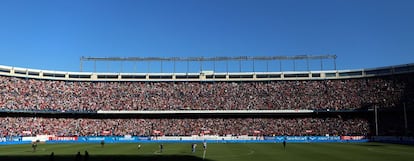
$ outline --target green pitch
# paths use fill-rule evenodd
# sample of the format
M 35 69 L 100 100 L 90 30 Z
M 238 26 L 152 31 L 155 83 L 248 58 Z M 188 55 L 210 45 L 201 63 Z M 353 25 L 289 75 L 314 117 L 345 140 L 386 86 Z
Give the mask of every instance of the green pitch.
M 371 143 L 303 143 L 298 144 L 288 143 L 285 150 L 281 143 L 251 144 L 218 144 L 209 143 L 206 151 L 204 160 L 209 161 L 414 161 L 414 146 L 399 145 L 393 144 Z M 191 152 L 191 144 L 164 144 L 163 152 L 160 153 L 159 144 L 147 143 L 149 144 L 141 144 L 141 148 L 138 150 L 138 143 L 130 144 L 106 144 L 102 148 L 100 144 L 39 144 L 35 152 L 33 151 L 30 144 L 20 145 L 0 145 L 0 160 L 16 161 L 21 160 L 47 161 L 51 160 L 58 161 L 74 161 L 77 151 L 81 152 L 83 160 L 85 150 L 89 151 L 89 161 L 114 161 L 118 160 L 123 161 L 135 160 L 146 161 L 161 161 L 165 160 L 172 161 L 190 160 L 197 161 L 202 161 L 204 153 L 202 149 L 202 144 L 198 142 L 197 151 L 194 153 Z M 49 156 L 54 151 L 54 157 Z

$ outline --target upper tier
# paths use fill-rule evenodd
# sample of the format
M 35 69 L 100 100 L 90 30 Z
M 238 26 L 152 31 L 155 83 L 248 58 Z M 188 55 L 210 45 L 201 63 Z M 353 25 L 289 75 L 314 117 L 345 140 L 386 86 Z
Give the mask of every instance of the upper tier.
M 89 78 L 73 78 L 73 73 L 67 72 L 61 77 L 52 77 L 50 71 L 38 71 L 34 74 L 35 70 L 26 69 L 23 74 L 20 68 L 14 68 L 0 67 L 0 108 L 8 110 L 38 110 L 71 111 L 125 110 L 177 110 L 188 109 L 195 110 L 286 110 L 307 109 L 316 110 L 323 109 L 344 110 L 375 107 L 394 107 L 399 106 L 403 103 L 412 103 L 414 98 L 414 64 L 398 66 L 365 70 L 333 71 L 307 72 L 308 77 L 292 77 L 287 73 L 279 73 L 280 78 L 257 78 L 261 74 L 249 73 L 254 78 L 240 78 L 234 79 L 232 74 L 225 74 L 225 78 L 221 79 L 207 78 L 206 74 L 199 74 L 197 79 L 189 81 L 179 80 L 176 74 L 165 74 L 175 78 L 165 79 L 151 79 L 151 74 L 147 74 L 145 79 L 124 79 L 125 74 L 119 72 L 116 79 L 101 78 L 102 74 L 98 73 L 90 73 Z M 333 77 L 327 77 L 331 72 L 335 73 Z M 272 75 L 275 73 L 261 73 L 267 75 Z M 313 75 L 319 75 L 316 79 Z M 55 72 L 56 76 L 60 72 Z

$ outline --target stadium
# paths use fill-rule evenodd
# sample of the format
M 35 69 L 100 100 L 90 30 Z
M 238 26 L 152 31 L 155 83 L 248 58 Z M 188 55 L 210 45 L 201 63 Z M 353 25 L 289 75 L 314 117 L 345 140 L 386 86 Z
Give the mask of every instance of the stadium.
M 0 66 L 0 121 L 0 159 L 5 160 L 209 160 L 213 161 L 230 160 L 371 160 L 412 160 L 414 156 L 410 145 L 401 144 L 414 144 L 414 89 L 414 64 L 406 64 L 366 69 L 350 69 L 344 70 L 330 69 L 310 70 L 308 65 L 301 71 L 296 69 L 285 71 L 269 71 L 235 72 L 227 70 L 218 73 L 216 67 L 207 70 L 202 67 L 204 62 L 216 63 L 230 61 L 262 64 L 266 61 L 302 61 L 306 63 L 311 60 L 331 59 L 335 60 L 337 56 L 321 56 L 263 57 L 218 57 L 208 58 L 202 57 L 180 58 L 81 58 L 81 72 L 44 70 L 6 66 Z M 111 72 L 86 72 L 82 70 L 83 61 L 132 61 L 145 62 L 154 61 L 163 62 L 174 63 L 174 72 L 141 73 Z M 200 72 L 188 72 L 188 62 L 200 62 Z M 187 65 L 187 71 L 181 73 L 176 71 L 176 61 Z M 193 153 L 189 146 L 193 144 L 197 144 Z M 74 157 L 77 152 L 82 152 L 81 157 Z M 202 146 L 204 142 L 208 144 L 208 150 Z

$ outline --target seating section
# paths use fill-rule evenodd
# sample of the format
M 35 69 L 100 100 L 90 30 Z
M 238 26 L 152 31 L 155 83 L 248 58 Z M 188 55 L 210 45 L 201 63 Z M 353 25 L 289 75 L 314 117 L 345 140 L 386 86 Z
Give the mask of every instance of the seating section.
M 225 110 L 259 110 L 316 109 L 346 110 L 377 106 L 382 107 L 397 107 L 403 100 L 412 102 L 414 85 L 413 80 L 414 74 L 405 74 L 380 77 L 373 77 L 353 79 L 307 80 L 265 81 L 219 82 L 82 82 L 30 79 L 0 76 L 0 107 L 4 110 L 38 110 L 61 111 L 86 111 L 109 110 Z
M 205 133 L 211 135 L 232 135 L 236 136 L 245 135 L 263 135 L 267 136 L 282 135 L 298 136 L 303 135 L 369 135 L 369 130 L 368 121 L 360 118 L 350 118 L 346 119 L 341 117 L 315 118 L 310 117 L 302 118 L 232 118 L 226 119 L 222 118 L 176 119 L 88 119 L 84 118 L 80 119 L 68 118 L 14 117 L 0 117 L 0 134 L 4 136 L 24 136 L 42 134 L 46 134 L 60 136 L 80 136 L 121 135 L 147 136 L 154 135 L 153 130 L 160 131 L 160 135 L 179 136 L 199 135 Z

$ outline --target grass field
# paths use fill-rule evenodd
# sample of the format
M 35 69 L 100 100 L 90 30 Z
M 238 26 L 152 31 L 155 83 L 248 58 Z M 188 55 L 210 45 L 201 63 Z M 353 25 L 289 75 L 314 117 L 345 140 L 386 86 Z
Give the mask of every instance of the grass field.
M 205 156 L 205 161 L 414 161 L 414 146 L 377 143 L 300 143 L 296 144 L 292 143 L 287 144 L 286 149 L 280 144 L 263 143 L 261 144 L 244 144 L 240 143 L 234 144 L 215 144 L 209 143 Z M 106 144 L 103 148 L 98 144 L 40 144 L 34 153 L 30 144 L 18 145 L 0 145 L 0 160 L 14 161 L 21 160 L 40 160 L 45 161 L 52 160 L 50 156 L 51 152 L 55 153 L 54 161 L 73 161 L 77 152 L 80 151 L 83 157 L 85 149 L 89 152 L 89 161 L 113 161 L 117 160 L 124 161 L 136 160 L 145 161 L 161 161 L 166 160 L 170 161 L 187 160 L 199 161 L 203 160 L 203 155 L 202 144 L 198 143 L 197 152 L 191 153 L 191 144 L 164 144 L 164 149 L 161 154 L 159 150 L 159 144 L 142 144 L 141 149 L 138 149 L 138 144 Z

